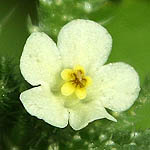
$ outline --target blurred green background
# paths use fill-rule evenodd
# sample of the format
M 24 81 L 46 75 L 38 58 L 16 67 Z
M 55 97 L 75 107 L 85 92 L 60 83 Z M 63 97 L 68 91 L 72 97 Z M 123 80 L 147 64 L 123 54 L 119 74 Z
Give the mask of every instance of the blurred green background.
M 34 30 L 44 31 L 48 34 L 55 40 L 60 29 L 63 25 L 73 19 L 80 18 L 90 19 L 96 21 L 106 27 L 111 34 L 113 38 L 113 47 L 111 55 L 109 58 L 109 62 L 122 61 L 128 63 L 134 67 L 140 75 L 141 83 L 143 83 L 144 79 L 150 72 L 150 0 L 84 0 L 42 0 L 36 1 L 30 0 L 1 0 L 0 3 L 0 56 L 7 56 L 14 57 L 18 65 L 19 63 L 19 59 L 25 42 L 30 33 Z

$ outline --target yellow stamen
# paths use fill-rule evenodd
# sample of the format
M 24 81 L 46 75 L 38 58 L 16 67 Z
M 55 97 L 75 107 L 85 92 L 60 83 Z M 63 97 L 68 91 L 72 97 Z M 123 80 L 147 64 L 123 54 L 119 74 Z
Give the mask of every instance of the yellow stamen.
M 76 95 L 79 99 L 83 99 L 85 98 L 87 94 L 86 92 L 86 88 L 92 84 L 92 80 L 89 76 L 85 76 L 85 71 L 83 67 L 79 65 L 77 65 L 72 69 L 65 69 L 61 72 L 61 76 L 64 81 L 66 81 L 61 88 L 61 93 L 66 96 L 68 96 L 74 93 L 74 91 Z
M 73 69 L 75 72 L 76 73 L 79 71 L 83 73 L 84 76 L 85 72 L 85 71 L 83 67 L 79 65 L 76 65 Z
M 76 96 L 80 99 L 84 99 L 85 98 L 87 94 L 86 93 L 86 89 L 84 88 L 77 88 L 75 91 Z
M 71 70 L 73 69 L 65 69 L 61 72 L 61 76 L 63 80 L 68 81 L 72 79 L 72 75 L 71 77 L 73 71 Z
M 85 78 L 87 82 L 86 83 L 86 87 L 90 86 L 92 84 L 92 80 L 91 77 L 87 76 Z
M 68 96 L 72 94 L 75 90 L 75 87 L 71 84 L 73 83 L 67 82 L 66 83 L 65 82 L 61 88 L 61 91 L 63 95 Z

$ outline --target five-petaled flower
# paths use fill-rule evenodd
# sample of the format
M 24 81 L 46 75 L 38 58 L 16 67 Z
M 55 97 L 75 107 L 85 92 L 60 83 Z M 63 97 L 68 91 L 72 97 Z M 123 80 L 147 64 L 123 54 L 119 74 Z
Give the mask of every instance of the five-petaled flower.
M 78 130 L 88 125 L 88 123 L 98 119 L 106 118 L 113 121 L 117 120 L 107 112 L 105 108 L 118 112 L 124 111 L 131 107 L 138 96 L 140 90 L 138 73 L 129 65 L 121 62 L 108 64 L 104 65 L 110 53 L 112 45 L 112 38 L 105 28 L 98 24 L 92 21 L 78 19 L 66 24 L 61 30 L 58 36 L 57 46 L 51 38 L 44 33 L 38 32 L 32 33 L 30 37 L 28 38 L 23 51 L 20 62 L 20 66 L 21 72 L 27 82 L 36 87 L 23 92 L 20 97 L 21 101 L 28 112 L 32 115 L 37 117 L 54 126 L 62 128 L 67 126 L 68 122 L 73 129 Z

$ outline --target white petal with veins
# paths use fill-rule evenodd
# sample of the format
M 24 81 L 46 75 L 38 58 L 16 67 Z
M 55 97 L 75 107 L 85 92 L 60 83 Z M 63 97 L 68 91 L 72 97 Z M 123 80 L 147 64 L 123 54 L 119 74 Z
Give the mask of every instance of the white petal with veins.
M 49 86 L 44 87 L 42 86 L 38 86 L 40 87 L 36 87 L 23 92 L 20 96 L 21 101 L 28 112 L 32 115 L 44 120 L 46 122 L 52 125 L 57 127 L 64 128 L 68 123 L 68 113 L 67 109 L 63 106 L 64 104 L 63 100 L 56 97 L 51 93 L 49 88 L 47 87 Z
M 69 122 L 71 126 L 74 130 L 79 130 L 83 128 L 89 124 L 87 123 L 89 123 L 95 120 L 99 119 L 106 118 L 108 119 L 116 122 L 116 119 L 114 118 L 109 114 L 107 112 L 103 106 L 100 101 L 90 100 L 92 101 L 81 100 L 80 103 L 78 103 L 70 108 L 69 111 L 70 113 Z
M 112 47 L 112 39 L 110 35 L 106 29 L 100 25 L 92 21 L 86 20 L 79 19 L 72 21 L 64 26 L 61 30 L 58 36 L 58 47 L 60 50 L 63 62 L 65 68 L 70 67 L 72 67 L 79 64 L 80 65 L 84 67 L 87 72 L 88 68 L 95 69 L 95 66 L 100 66 L 104 64 L 106 62 Z
M 124 111 L 131 107 L 138 96 L 139 95 L 140 87 L 139 78 L 137 73 L 134 69 L 134 68 L 127 64 L 123 63 L 111 63 L 113 64 L 108 64 L 101 67 L 100 68 L 97 72 L 93 72 L 93 87 L 89 87 L 92 89 L 89 89 L 89 95 L 90 95 L 94 98 L 101 101 L 104 106 L 105 107 L 111 109 L 111 110 L 121 112 L 119 111 Z
M 55 81 L 56 72 L 57 74 L 59 70 L 60 71 L 61 66 L 61 62 L 58 49 L 57 49 L 56 45 L 49 36 L 44 33 L 38 32 L 34 32 L 36 33 L 32 33 L 29 38 L 28 38 L 23 51 L 20 62 L 20 66 L 21 72 L 24 77 L 30 84 L 35 85 L 43 84 L 46 82 L 50 83 Z

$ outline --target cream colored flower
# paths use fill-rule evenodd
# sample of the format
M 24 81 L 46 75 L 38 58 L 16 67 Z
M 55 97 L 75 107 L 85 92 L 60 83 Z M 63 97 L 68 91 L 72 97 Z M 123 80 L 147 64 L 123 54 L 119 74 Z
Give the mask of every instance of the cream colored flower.
M 105 28 L 92 21 L 79 19 L 70 22 L 62 28 L 58 36 L 57 46 L 51 38 L 44 33 L 38 32 L 32 33 L 29 38 L 28 38 L 23 51 L 20 62 L 20 66 L 21 72 L 24 77 L 34 88 L 25 91 L 21 94 L 20 98 L 27 111 L 32 115 L 37 117 L 54 126 L 62 128 L 67 126 L 68 122 L 73 129 L 78 130 L 88 125 L 88 123 L 98 119 L 106 118 L 113 121 L 117 120 L 107 112 L 105 108 L 118 112 L 124 111 L 131 107 L 138 96 L 140 90 L 139 83 L 139 77 L 135 70 L 129 65 L 121 62 L 104 65 L 107 60 L 111 50 L 112 44 L 112 38 Z

